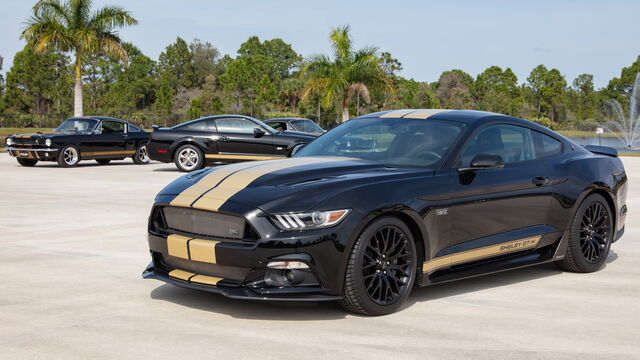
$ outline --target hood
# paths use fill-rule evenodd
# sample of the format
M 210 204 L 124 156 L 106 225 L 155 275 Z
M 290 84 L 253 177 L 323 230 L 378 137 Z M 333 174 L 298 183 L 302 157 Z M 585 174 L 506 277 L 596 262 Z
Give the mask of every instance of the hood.
M 306 139 L 314 139 L 318 137 L 318 135 L 313 134 L 309 133 L 294 131 L 285 130 L 285 131 L 278 132 L 278 135 L 292 137 Z
M 239 163 L 187 175 L 178 179 L 165 188 L 159 195 L 170 195 L 172 205 L 187 206 L 210 211 L 223 211 L 231 203 L 243 204 L 253 208 L 258 208 L 268 213 L 288 211 L 306 211 L 326 200 L 338 195 L 369 184 L 390 181 L 403 178 L 407 172 L 433 173 L 433 170 L 388 168 L 380 163 L 357 159 L 338 157 L 301 157 L 279 160 Z
M 69 135 L 73 133 L 68 133 L 57 131 L 42 131 L 40 132 L 28 133 L 11 135 L 10 137 L 17 138 L 23 138 L 25 139 L 35 137 L 49 138 L 55 135 Z

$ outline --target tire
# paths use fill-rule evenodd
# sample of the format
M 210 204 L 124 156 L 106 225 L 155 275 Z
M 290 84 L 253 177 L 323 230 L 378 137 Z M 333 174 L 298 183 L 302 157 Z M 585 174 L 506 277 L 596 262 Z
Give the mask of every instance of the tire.
M 417 253 L 415 243 L 411 232 L 404 222 L 394 217 L 384 216 L 375 220 L 366 227 L 358 238 L 349 256 L 345 277 L 343 293 L 343 299 L 339 301 L 340 305 L 348 311 L 373 316 L 385 315 L 395 312 L 409 296 L 417 275 Z
M 189 145 L 184 145 L 178 148 L 174 154 L 174 162 L 178 169 L 183 172 L 189 172 L 200 169 L 204 166 L 204 155 L 202 151 L 197 147 L 193 145 L 187 144 Z
M 140 165 L 145 165 L 149 163 L 150 159 L 148 155 L 147 144 L 148 143 L 145 143 L 138 146 L 135 151 L 133 158 L 132 158 L 134 163 Z
M 66 145 L 60 149 L 57 160 L 59 166 L 64 167 L 75 167 L 79 163 L 80 159 L 80 153 L 77 147 L 73 145 Z
M 615 231 L 613 224 L 612 212 L 607 202 L 604 197 L 598 194 L 591 194 L 583 201 L 576 212 L 569 231 L 569 235 L 566 253 L 564 259 L 554 262 L 561 268 L 568 271 L 584 273 L 594 272 L 602 268 L 606 261 Z
M 111 161 L 111 159 L 97 159 L 95 160 L 98 164 L 102 165 L 106 165 L 110 163 Z
M 27 167 L 31 167 L 35 166 L 38 162 L 38 160 L 32 159 L 20 158 L 16 158 L 17 162 L 22 166 Z

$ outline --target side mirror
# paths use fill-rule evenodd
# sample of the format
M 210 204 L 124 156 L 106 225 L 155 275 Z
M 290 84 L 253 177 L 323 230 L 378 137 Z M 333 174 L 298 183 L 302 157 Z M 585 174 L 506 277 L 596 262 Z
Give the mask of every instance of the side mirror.
M 462 172 L 469 171 L 484 170 L 499 169 L 504 167 L 504 162 L 501 156 L 497 155 L 480 154 L 476 156 L 471 160 L 469 168 L 462 168 L 458 170 Z
M 257 138 L 261 137 L 265 135 L 265 131 L 259 128 L 254 128 L 254 136 Z

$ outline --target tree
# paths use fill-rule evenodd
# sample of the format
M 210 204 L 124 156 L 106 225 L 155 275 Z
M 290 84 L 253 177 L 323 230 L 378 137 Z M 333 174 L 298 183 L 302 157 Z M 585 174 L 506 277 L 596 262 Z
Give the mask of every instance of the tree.
M 193 67 L 193 85 L 200 87 L 205 83 L 207 76 L 214 73 L 221 73 L 218 64 L 218 59 L 221 53 L 210 42 L 202 42 L 198 39 L 194 39 L 189 45 L 189 49 L 192 55 Z
M 474 83 L 473 91 L 478 109 L 488 111 L 514 115 L 517 110 L 514 101 L 519 95 L 519 89 L 517 83 L 517 77 L 509 67 L 503 71 L 499 66 L 491 66 L 478 75 Z
M 454 70 L 446 71 L 442 73 L 438 81 L 437 86 L 436 95 L 440 103 L 444 108 L 451 109 L 471 109 L 473 106 L 473 102 L 471 94 L 471 89 L 473 85 L 473 79 L 470 75 L 463 71 L 455 68 Z
M 186 42 L 182 38 L 177 37 L 175 42 L 167 46 L 164 51 L 159 55 L 159 69 L 162 75 L 169 83 L 174 90 L 181 86 L 189 89 L 197 83 L 195 76 L 195 69 L 193 61 L 193 56 Z
M 0 73 L 0 112 L 4 111 L 4 95 L 5 91 L 4 80 L 2 73 Z M 3 62 L 3 58 L 1 55 L 0 57 L 0 71 L 2 71 Z
M 291 45 L 278 38 L 261 42 L 257 36 L 252 36 L 239 47 L 238 54 L 241 57 L 259 55 L 267 57 L 271 60 L 271 68 L 268 75 L 272 82 L 277 81 L 276 77 L 283 79 L 291 75 L 291 73 L 301 60 L 301 57 L 292 49 Z
M 264 76 L 267 75 L 272 67 L 271 59 L 262 55 L 253 55 L 251 56 L 240 56 L 227 64 L 225 72 L 220 78 L 220 82 L 224 90 L 234 101 L 232 109 L 235 112 L 241 112 L 253 116 L 255 111 L 259 110 L 258 98 L 260 89 L 264 86 Z
M 640 56 L 638 56 L 634 62 L 628 67 L 624 67 L 621 71 L 620 77 L 617 77 L 610 80 L 606 89 L 605 94 L 609 97 L 618 100 L 622 106 L 623 109 L 627 109 L 629 100 L 631 96 L 637 72 L 640 72 Z
M 575 78 L 572 84 L 573 96 L 571 103 L 578 119 L 578 120 L 593 119 L 597 111 L 597 94 L 594 88 L 593 79 L 593 75 L 589 74 L 582 74 Z
M 350 98 L 355 95 L 361 96 L 368 104 L 369 100 L 369 86 L 384 85 L 388 91 L 393 91 L 391 84 L 376 56 L 377 48 L 368 47 L 358 50 L 352 50 L 352 40 L 350 36 L 350 26 L 335 27 L 331 32 L 330 38 L 334 52 L 332 58 L 326 55 L 319 54 L 310 56 L 305 71 L 309 73 L 310 78 L 303 92 L 303 99 L 315 94 L 322 94 L 323 107 L 328 108 L 339 101 L 342 111 L 341 121 L 345 122 L 350 118 L 349 107 Z
M 556 121 L 560 120 L 560 113 L 561 109 L 564 104 L 564 97 L 566 90 L 566 81 L 563 75 L 556 69 L 547 70 L 544 65 L 540 65 L 532 70 L 528 78 L 525 88 L 537 111 L 536 116 L 544 116 L 549 117 L 552 121 Z
M 120 38 L 115 28 L 134 25 L 138 23 L 129 12 L 120 7 L 112 6 L 106 6 L 93 12 L 91 10 L 92 0 L 68 0 L 64 2 L 57 0 L 42 0 L 37 2 L 33 9 L 33 15 L 26 23 L 26 27 L 21 35 L 36 51 L 41 52 L 52 50 L 75 53 L 75 83 L 74 116 L 83 116 L 82 89 L 82 57 L 86 54 L 98 53 L 111 55 L 123 60 L 126 65 L 128 61 L 127 54 Z
M 295 77 L 291 77 L 286 79 L 281 82 L 279 96 L 281 100 L 290 112 L 297 112 L 297 106 L 304 88 L 304 84 L 299 78 Z
M 160 115 L 171 115 L 173 108 L 173 100 L 174 92 L 168 80 L 163 79 L 160 84 L 160 85 L 156 94 L 156 100 L 155 104 L 156 108 L 156 112 Z
M 64 93 L 64 89 L 71 89 L 71 83 L 67 71 L 70 59 L 62 54 L 50 52 L 38 53 L 27 46 L 14 56 L 13 64 L 7 75 L 5 102 L 7 107 L 16 112 L 42 114 L 50 113 L 55 108 L 61 110 L 61 103 L 56 104 L 56 100 L 59 100 Z

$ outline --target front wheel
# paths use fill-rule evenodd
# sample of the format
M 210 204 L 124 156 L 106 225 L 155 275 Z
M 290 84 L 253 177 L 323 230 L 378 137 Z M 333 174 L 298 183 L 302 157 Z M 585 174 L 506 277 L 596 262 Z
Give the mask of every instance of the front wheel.
M 348 262 L 343 293 L 343 299 L 339 302 L 346 310 L 367 315 L 385 315 L 395 312 L 409 295 L 415 281 L 417 272 L 417 251 L 411 232 L 404 222 L 394 217 L 385 216 L 378 219 L 369 224 L 358 238 L 351 252 Z
M 569 236 L 565 258 L 555 263 L 560 267 L 565 270 L 584 273 L 597 271 L 605 264 L 610 248 L 614 234 L 612 212 L 606 200 L 600 194 L 591 194 L 582 202 L 575 215 L 569 231 Z
M 136 164 L 142 165 L 147 164 L 149 163 L 150 159 L 148 155 L 147 144 L 145 143 L 138 146 L 133 157 L 133 162 Z
M 60 151 L 57 161 L 60 167 L 74 167 L 79 163 L 80 159 L 80 155 L 79 151 L 77 147 L 73 145 L 65 145 Z
M 184 145 L 179 148 L 175 153 L 174 158 L 174 162 L 178 169 L 183 172 L 190 172 L 202 168 L 204 165 L 204 157 L 203 153 L 200 149 L 193 145 Z
M 38 161 L 39 160 L 32 159 L 20 158 L 16 158 L 18 163 L 22 166 L 28 167 L 32 167 L 36 165 Z

